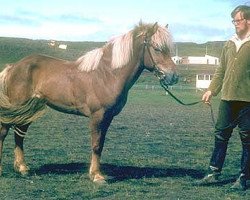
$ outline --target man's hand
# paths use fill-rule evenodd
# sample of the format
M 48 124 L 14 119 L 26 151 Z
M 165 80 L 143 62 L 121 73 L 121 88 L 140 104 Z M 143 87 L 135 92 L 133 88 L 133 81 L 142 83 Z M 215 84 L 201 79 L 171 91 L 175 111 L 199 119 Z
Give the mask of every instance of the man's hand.
M 212 92 L 208 90 L 208 91 L 205 92 L 202 97 L 202 101 L 205 103 L 210 104 L 210 101 L 212 97 Z

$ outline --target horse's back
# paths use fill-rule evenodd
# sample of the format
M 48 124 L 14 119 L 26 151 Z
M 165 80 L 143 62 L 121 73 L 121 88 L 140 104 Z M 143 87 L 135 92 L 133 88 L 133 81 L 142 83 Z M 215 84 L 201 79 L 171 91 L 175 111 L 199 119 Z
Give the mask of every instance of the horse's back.
M 66 69 L 70 66 L 70 62 L 61 59 L 55 58 L 49 56 L 36 54 L 37 55 L 31 55 L 24 58 L 15 63 L 9 64 L 5 70 L 5 74 L 6 78 L 5 82 L 9 97 L 14 101 L 22 99 L 25 100 L 33 95 L 38 83 L 41 84 L 41 80 L 46 81 L 49 77 L 62 71 Z
M 58 67 L 62 66 L 62 64 L 70 63 L 70 62 L 65 60 L 49 56 L 40 54 L 36 54 L 32 55 L 25 57 L 17 62 L 13 64 L 16 68 L 20 68 L 20 70 L 31 70 L 37 68 L 39 68 L 44 67 L 42 68 L 51 67 Z
M 71 70 L 73 66 L 75 69 L 74 62 L 69 61 L 49 56 L 40 54 L 35 54 L 23 58 L 15 63 L 9 64 L 10 68 L 9 72 L 9 76 L 13 78 L 16 76 L 23 79 L 29 80 L 30 76 L 34 75 L 36 73 L 45 73 L 49 74 L 53 71 L 64 71 Z

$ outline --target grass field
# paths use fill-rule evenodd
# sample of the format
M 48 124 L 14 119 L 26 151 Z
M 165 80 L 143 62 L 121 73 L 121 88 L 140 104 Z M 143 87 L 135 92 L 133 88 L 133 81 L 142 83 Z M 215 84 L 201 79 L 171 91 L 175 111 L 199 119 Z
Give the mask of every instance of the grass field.
M 219 184 L 213 186 L 199 187 L 192 186 L 192 183 L 203 176 L 207 168 L 213 146 L 213 128 L 209 108 L 201 104 L 189 107 L 185 107 L 178 104 L 169 96 L 165 95 L 164 91 L 159 89 L 149 90 L 142 89 L 147 85 L 151 86 L 157 84 L 157 80 L 149 73 L 145 71 L 131 91 L 129 97 L 128 102 L 121 114 L 116 117 L 111 125 L 107 135 L 102 158 L 102 170 L 109 178 L 108 183 L 104 185 L 95 185 L 88 179 L 88 171 L 90 159 L 90 135 L 88 129 L 88 119 L 71 115 L 66 115 L 49 109 L 45 116 L 31 125 L 25 140 L 25 148 L 26 160 L 31 170 L 30 176 L 22 177 L 13 172 L 13 152 L 14 144 L 12 132 L 7 136 L 4 147 L 3 165 L 4 169 L 3 175 L 0 179 L 0 200 L 59 199 L 102 199 L 115 200 L 136 199 L 199 200 L 207 199 L 216 200 L 228 200 L 249 199 L 250 191 L 242 192 L 233 192 L 228 189 L 238 174 L 239 168 L 241 148 L 239 136 L 236 131 L 231 140 L 224 168 L 223 181 Z M 89 50 L 103 45 L 105 43 L 79 42 L 65 42 L 69 46 L 66 51 L 48 48 L 47 41 L 39 40 L 32 40 L 17 38 L 0 38 L 0 68 L 2 69 L 6 63 L 17 61 L 25 56 L 36 53 L 40 53 L 65 59 L 74 60 Z M 218 41 L 205 44 L 178 43 L 179 54 L 183 56 L 192 55 L 204 55 L 206 47 L 210 55 L 219 56 L 223 43 Z M 210 66 L 177 66 L 181 79 L 177 85 L 187 89 L 195 86 L 194 80 L 197 73 L 213 73 L 215 68 Z M 192 90 L 173 90 L 175 94 L 186 102 L 200 100 L 202 93 Z M 216 113 L 219 101 L 216 97 L 213 102 L 214 112 Z M 191 80 L 190 85 L 183 85 L 182 78 Z
M 207 199 L 220 200 L 228 200 L 249 199 L 250 191 L 242 192 L 233 192 L 228 189 L 238 174 L 241 149 L 240 140 L 236 131 L 231 138 L 223 173 L 223 181 L 218 185 L 198 187 L 191 184 L 203 176 L 207 168 L 213 145 L 213 128 L 209 108 L 203 104 L 187 107 L 178 104 L 161 90 L 144 90 L 132 89 L 129 96 L 128 102 L 121 114 L 114 119 L 107 135 L 102 157 L 102 170 L 109 178 L 108 183 L 103 185 L 96 185 L 88 179 L 88 170 L 90 158 L 90 136 L 87 128 L 88 124 L 87 118 L 63 114 L 50 110 L 39 120 L 31 125 L 25 140 L 26 161 L 31 169 L 30 176 L 22 177 L 13 172 L 13 133 L 9 134 L 5 142 L 3 163 L 4 171 L 0 181 L 0 199 L 7 200 L 17 199 L 21 200 L 30 199 L 109 199 L 154 199 L 185 200 L 192 199 L 203 200 Z M 191 90 L 175 90 L 175 94 L 186 102 L 199 100 L 202 93 Z M 216 114 L 218 104 L 218 98 L 214 98 L 213 105 Z

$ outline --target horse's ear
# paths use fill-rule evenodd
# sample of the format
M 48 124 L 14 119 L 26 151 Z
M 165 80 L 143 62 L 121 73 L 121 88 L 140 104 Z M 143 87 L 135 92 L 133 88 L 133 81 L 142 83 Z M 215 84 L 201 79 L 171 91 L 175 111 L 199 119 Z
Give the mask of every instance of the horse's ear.
M 142 19 L 140 19 L 139 24 L 139 26 L 142 26 L 143 22 L 142 23 Z
M 165 28 L 168 29 L 169 25 L 170 24 L 166 24 Z
M 158 28 L 158 23 L 157 22 L 149 29 L 148 34 L 149 38 L 150 37 L 155 34 Z
M 157 31 L 158 27 L 158 22 L 156 22 L 153 26 L 153 34 Z

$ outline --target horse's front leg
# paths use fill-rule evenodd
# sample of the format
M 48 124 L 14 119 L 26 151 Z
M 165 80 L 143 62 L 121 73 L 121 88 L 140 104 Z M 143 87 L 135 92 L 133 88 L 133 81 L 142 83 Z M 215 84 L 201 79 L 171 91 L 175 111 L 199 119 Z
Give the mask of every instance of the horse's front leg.
M 26 164 L 24 157 L 24 153 L 23 144 L 24 138 L 30 124 L 26 125 L 20 126 L 15 126 L 14 129 L 15 144 L 14 155 L 15 156 L 14 161 L 14 170 L 22 175 L 24 175 L 28 174 L 29 168 Z
M 103 149 L 106 133 L 111 122 L 113 118 L 112 116 L 104 117 L 104 114 L 101 112 L 97 112 L 92 116 L 90 124 L 91 135 L 92 153 L 91 163 L 89 173 L 90 179 L 97 183 L 103 183 L 105 182 L 105 178 L 102 174 L 100 170 L 100 164 L 101 154 Z
M 2 174 L 2 156 L 3 146 L 4 140 L 7 135 L 9 130 L 9 126 L 3 125 L 2 123 L 0 130 L 0 177 Z

